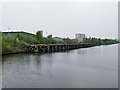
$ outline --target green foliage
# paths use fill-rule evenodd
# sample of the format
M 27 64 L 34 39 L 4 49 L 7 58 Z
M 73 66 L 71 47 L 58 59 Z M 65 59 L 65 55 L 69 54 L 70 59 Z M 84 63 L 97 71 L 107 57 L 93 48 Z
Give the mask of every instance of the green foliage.
M 56 41 L 52 38 L 52 34 L 51 34 L 46 37 L 42 37 L 42 35 L 40 31 L 39 31 L 35 34 L 37 35 L 33 35 L 24 33 L 20 34 L 22 33 L 18 34 L 4 34 L 3 32 L 2 37 L 3 38 L 0 38 L 1 39 L 2 39 L 0 42 L 1 44 L 2 42 L 2 52 L 3 54 L 10 53 L 22 52 L 26 52 L 27 50 L 27 46 L 33 44 L 73 44 L 78 43 L 80 42 L 76 42 L 76 41 L 69 38 L 64 38 L 64 39 L 60 41 Z M 116 40 L 108 39 L 93 38 L 89 37 L 90 38 L 84 38 L 82 42 L 80 43 L 89 43 L 92 45 L 90 46 L 103 45 L 114 44 L 118 42 Z
M 74 41 L 68 38 L 64 38 L 63 41 L 64 43 L 69 44 L 73 44 L 74 42 Z
M 34 37 L 36 36 L 26 34 L 22 33 L 24 34 L 9 34 L 11 35 L 7 34 L 7 35 L 3 33 L 2 38 L 2 52 L 3 54 L 6 53 L 23 52 L 27 50 L 27 45 L 32 44 L 37 44 L 38 42 L 36 38 Z
M 47 36 L 47 38 L 52 39 L 52 34 L 51 34 Z
M 12 51 L 12 50 L 14 46 L 14 37 L 9 35 L 7 36 L 3 35 L 2 40 L 2 52 L 5 53 L 3 52 L 8 52 Z
M 88 37 L 90 38 L 84 38 L 82 42 L 85 43 L 89 43 L 93 46 L 99 45 L 97 46 L 102 45 L 106 45 L 118 43 L 118 41 L 114 39 L 106 39 L 94 38 Z
M 37 31 L 36 34 L 36 38 L 39 42 L 43 37 L 41 31 Z

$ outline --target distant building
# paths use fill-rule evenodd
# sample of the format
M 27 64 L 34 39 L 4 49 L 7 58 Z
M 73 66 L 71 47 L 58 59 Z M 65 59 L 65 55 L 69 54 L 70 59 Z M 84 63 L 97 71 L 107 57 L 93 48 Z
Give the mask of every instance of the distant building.
M 54 40 L 59 41 L 63 40 L 63 38 L 59 37 L 53 37 Z
M 43 31 L 41 30 L 37 31 L 40 33 L 43 38 Z
M 28 35 L 35 36 L 35 34 L 30 33 L 22 31 L 13 31 L 15 32 L 12 31 L 10 32 L 2 32 L 2 34 L 9 35 L 14 35 L 19 34 L 20 36 L 25 34 Z
M 85 34 L 77 33 L 76 36 L 75 36 L 77 41 L 79 42 L 83 41 L 84 37 L 85 39 Z

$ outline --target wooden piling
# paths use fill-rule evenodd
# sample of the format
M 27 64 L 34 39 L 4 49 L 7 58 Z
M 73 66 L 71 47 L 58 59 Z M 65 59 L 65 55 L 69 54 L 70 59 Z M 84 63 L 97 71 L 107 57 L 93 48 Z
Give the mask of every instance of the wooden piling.
M 49 45 L 45 44 L 31 45 L 28 47 L 28 50 L 31 52 L 56 52 L 65 50 L 69 50 L 83 48 L 90 47 L 91 45 L 87 43 L 83 43 L 81 44 L 47 44 Z

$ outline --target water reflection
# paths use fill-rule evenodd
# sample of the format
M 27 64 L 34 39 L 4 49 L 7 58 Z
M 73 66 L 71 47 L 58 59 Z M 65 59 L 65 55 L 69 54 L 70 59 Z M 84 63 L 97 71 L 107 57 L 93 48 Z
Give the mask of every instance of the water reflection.
M 48 53 L 42 54 L 38 53 L 28 54 L 19 54 L 7 55 L 3 56 L 3 87 L 12 88 L 39 88 L 88 88 L 117 88 L 118 86 L 118 70 L 117 63 L 118 65 L 117 56 L 117 45 L 113 45 L 109 46 L 104 46 L 88 48 L 80 49 L 73 50 L 65 52 Z

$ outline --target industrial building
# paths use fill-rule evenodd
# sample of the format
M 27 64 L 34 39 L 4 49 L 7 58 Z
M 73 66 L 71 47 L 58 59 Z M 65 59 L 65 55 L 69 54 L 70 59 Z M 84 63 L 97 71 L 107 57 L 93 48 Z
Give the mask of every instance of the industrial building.
M 85 34 L 77 33 L 75 36 L 77 41 L 79 42 L 83 41 L 84 37 L 85 39 Z
M 7 35 L 15 35 L 19 34 L 20 36 L 23 35 L 28 35 L 35 36 L 35 34 L 30 33 L 22 31 L 13 31 L 15 32 L 12 31 L 10 32 L 2 32 L 2 34 Z

